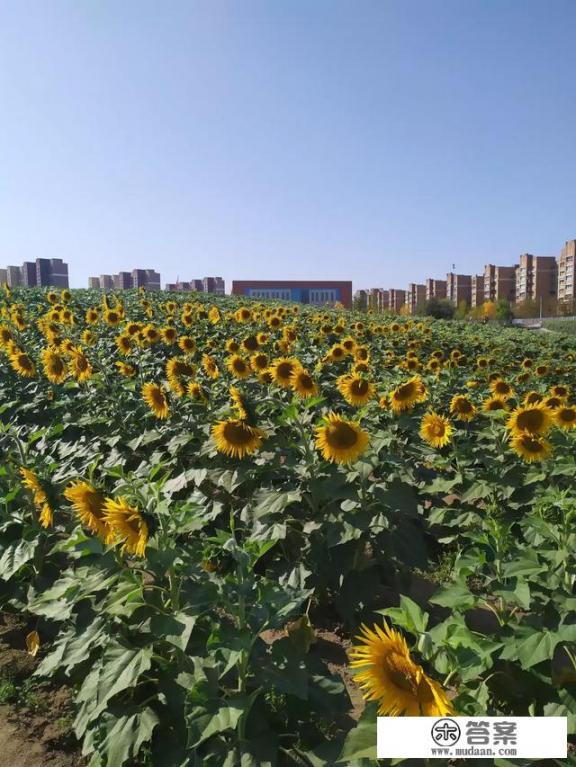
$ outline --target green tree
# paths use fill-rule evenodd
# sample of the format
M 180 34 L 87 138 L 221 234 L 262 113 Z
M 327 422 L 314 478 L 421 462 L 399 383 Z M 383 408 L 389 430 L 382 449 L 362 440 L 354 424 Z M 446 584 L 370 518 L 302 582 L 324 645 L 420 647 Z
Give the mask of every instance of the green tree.
M 452 303 L 446 299 L 430 298 L 425 305 L 425 313 L 427 316 L 431 316 L 437 319 L 451 319 L 454 317 L 455 309 Z

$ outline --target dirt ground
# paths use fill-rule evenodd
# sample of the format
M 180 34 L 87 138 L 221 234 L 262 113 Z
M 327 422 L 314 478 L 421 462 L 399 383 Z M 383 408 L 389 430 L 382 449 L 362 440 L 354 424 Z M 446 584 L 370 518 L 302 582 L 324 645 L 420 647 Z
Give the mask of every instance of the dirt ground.
M 3 681 L 2 699 L 3 703 L 0 707 L 0 767 L 84 767 L 86 760 L 81 757 L 78 743 L 71 732 L 72 716 L 71 693 L 66 687 L 53 687 L 46 682 L 31 676 L 38 662 L 25 650 L 25 637 L 29 628 L 19 617 L 0 613 L 0 677 Z

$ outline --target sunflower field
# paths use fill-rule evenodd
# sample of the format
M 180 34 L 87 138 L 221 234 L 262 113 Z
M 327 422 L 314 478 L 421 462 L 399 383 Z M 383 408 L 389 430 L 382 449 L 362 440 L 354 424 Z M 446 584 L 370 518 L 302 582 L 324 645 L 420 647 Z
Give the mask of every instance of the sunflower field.
M 0 301 L 0 611 L 26 621 L 22 639 L 35 659 L 34 675 L 73 690 L 75 713 L 72 729 L 89 767 L 144 765 L 163 767 L 313 767 L 375 764 L 376 715 L 567 715 L 571 740 L 576 732 L 576 338 L 465 322 L 424 321 L 196 294 L 27 290 L 3 291 Z

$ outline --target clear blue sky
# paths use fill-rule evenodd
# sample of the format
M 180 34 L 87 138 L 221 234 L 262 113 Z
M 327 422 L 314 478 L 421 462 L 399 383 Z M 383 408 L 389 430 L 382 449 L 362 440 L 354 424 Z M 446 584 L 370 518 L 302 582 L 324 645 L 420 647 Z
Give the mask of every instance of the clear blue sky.
M 232 278 L 352 278 L 355 287 L 401 287 L 429 276 L 443 277 L 455 262 L 458 272 L 481 272 L 484 262 L 512 263 L 521 251 L 556 256 L 565 240 L 576 238 L 576 2 L 570 0 L 59 0 L 0 0 L 0 266 L 42 256 L 68 260 L 72 286 L 85 286 L 89 275 L 141 266 L 158 268 L 163 282 L 215 274 Z

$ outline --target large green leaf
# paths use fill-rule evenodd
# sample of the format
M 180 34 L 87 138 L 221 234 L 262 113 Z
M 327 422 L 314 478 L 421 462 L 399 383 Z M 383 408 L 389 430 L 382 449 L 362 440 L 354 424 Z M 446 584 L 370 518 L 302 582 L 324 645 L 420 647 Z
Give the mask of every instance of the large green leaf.
M 74 724 L 76 735 L 80 738 L 85 730 L 88 723 L 96 718 L 105 710 L 109 700 L 122 691 L 132 687 L 136 684 L 141 674 L 150 668 L 152 655 L 152 648 L 128 648 L 114 641 L 109 645 L 100 661 L 96 664 L 86 677 L 78 694 L 77 698 L 80 708 Z
M 32 559 L 39 542 L 38 537 L 30 541 L 24 540 L 15 541 L 9 544 L 3 552 L 0 558 L 0 578 L 3 580 L 9 580 L 21 567 Z

